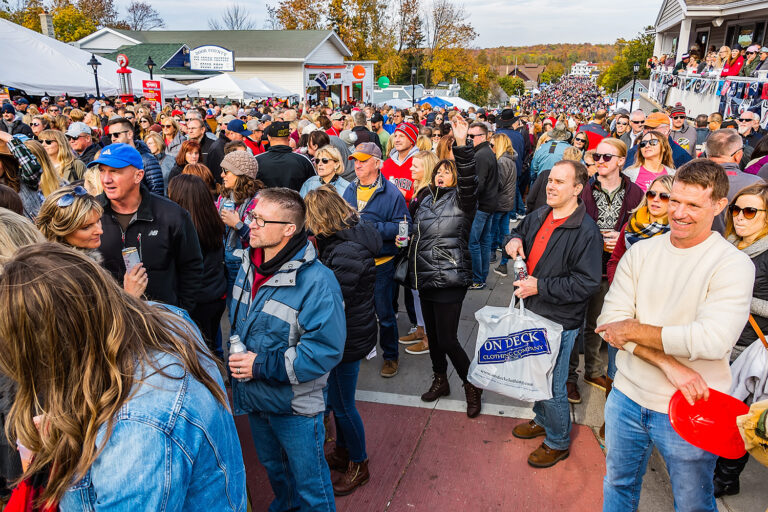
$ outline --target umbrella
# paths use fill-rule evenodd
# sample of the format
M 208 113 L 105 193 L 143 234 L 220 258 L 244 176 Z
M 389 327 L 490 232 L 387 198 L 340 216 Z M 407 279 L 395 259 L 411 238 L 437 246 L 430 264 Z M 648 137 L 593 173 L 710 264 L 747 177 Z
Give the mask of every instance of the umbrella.
M 427 96 L 429 97 L 425 97 L 415 103 L 420 105 L 426 103 L 434 107 L 448 108 L 453 106 L 454 104 L 439 97 Z

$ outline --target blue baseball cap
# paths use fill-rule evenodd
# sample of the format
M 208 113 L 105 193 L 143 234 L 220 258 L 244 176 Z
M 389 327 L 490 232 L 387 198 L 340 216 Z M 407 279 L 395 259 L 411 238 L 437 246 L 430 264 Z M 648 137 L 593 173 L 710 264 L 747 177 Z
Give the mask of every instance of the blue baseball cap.
M 231 121 L 227 125 L 227 130 L 237 133 L 244 136 L 250 136 L 253 132 L 247 129 L 246 124 L 242 120 L 236 119 Z
M 103 164 L 115 168 L 124 168 L 128 166 L 132 166 L 138 169 L 143 169 L 143 161 L 140 153 L 135 148 L 128 144 L 121 143 L 117 143 L 106 146 L 102 149 L 98 159 L 94 160 L 88 164 L 89 168 L 96 165 Z

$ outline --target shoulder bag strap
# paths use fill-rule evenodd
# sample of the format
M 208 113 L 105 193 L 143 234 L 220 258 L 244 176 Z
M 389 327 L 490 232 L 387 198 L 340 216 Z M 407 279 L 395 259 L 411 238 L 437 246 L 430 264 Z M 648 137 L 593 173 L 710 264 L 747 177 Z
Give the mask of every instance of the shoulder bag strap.
M 768 343 L 762 331 L 755 320 L 753 316 L 753 315 L 750 314 L 749 319 L 750 324 L 758 335 L 762 343 L 767 350 L 768 348 Z

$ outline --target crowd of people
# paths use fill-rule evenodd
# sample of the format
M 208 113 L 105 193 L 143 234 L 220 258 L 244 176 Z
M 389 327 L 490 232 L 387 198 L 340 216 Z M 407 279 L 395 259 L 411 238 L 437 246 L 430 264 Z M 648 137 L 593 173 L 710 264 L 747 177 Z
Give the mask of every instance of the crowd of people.
M 606 112 L 603 96 L 588 79 L 565 78 L 519 105 L 498 110 L 340 106 L 262 102 L 245 104 L 184 100 L 156 112 L 148 103 L 125 104 L 87 96 L 80 104 L 21 97 L 3 105 L 0 126 L 0 309 L 2 420 L 16 447 L 1 443 L 6 495 L 17 477 L 43 476 L 41 497 L 67 511 L 111 503 L 147 509 L 246 509 L 245 468 L 232 414 L 247 415 L 260 464 L 266 469 L 275 499 L 270 510 L 335 510 L 334 496 L 349 495 L 377 475 L 369 469 L 364 422 L 354 402 L 361 361 L 382 349 L 381 377 L 390 379 L 409 369 L 405 357 L 430 356 L 433 381 L 420 397 L 428 403 L 450 394 L 448 361 L 462 380 L 468 418 L 481 414 L 483 390 L 467 380 L 471 358 L 457 338 L 465 295 L 485 288 L 490 271 L 507 278 L 511 259 L 523 258 L 528 276 L 514 275 L 515 295 L 532 311 L 562 326 L 563 333 L 553 372 L 552 398 L 534 404 L 535 419 L 515 426 L 511 434 L 522 439 L 544 438 L 526 461 L 537 469 L 551 467 L 570 456 L 571 403 L 579 403 L 580 346 L 584 353 L 583 381 L 606 392 L 605 423 L 599 432 L 608 450 L 603 502 L 605 511 L 635 510 L 650 449 L 658 446 L 670 474 L 677 510 L 716 510 L 715 496 L 739 492 L 738 476 L 747 460 L 724 460 L 687 443 L 671 427 L 666 416 L 670 396 L 679 389 L 690 403 L 731 387 L 730 362 L 768 327 L 765 254 L 768 226 L 768 139 L 752 116 L 725 121 L 716 113 L 692 113 L 679 103 L 665 111 Z M 401 296 L 411 328 L 399 333 L 397 315 Z M 231 327 L 230 340 L 222 339 L 222 316 Z

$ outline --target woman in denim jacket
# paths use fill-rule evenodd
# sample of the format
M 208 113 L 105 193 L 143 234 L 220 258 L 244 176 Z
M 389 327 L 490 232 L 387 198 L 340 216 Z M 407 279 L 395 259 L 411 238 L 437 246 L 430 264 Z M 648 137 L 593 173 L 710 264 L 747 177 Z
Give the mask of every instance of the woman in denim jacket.
M 148 304 L 125 293 L 107 273 L 86 256 L 58 244 L 48 243 L 30 246 L 5 263 L 0 282 L 0 338 L 7 342 L 0 354 L 0 367 L 17 385 L 16 399 L 6 422 L 11 436 L 35 453 L 25 477 L 49 467 L 50 477 L 42 497 L 49 504 L 58 503 L 61 510 L 157 511 L 208 510 L 246 511 L 247 504 L 244 464 L 234 422 L 228 406 L 220 371 L 188 317 L 181 310 L 156 304 Z

